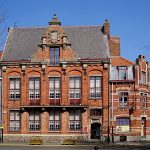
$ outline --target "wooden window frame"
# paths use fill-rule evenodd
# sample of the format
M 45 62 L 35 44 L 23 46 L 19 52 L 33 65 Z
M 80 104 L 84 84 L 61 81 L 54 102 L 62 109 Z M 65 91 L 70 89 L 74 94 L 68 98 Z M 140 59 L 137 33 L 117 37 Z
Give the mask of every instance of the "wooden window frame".
M 58 66 L 60 63 L 60 47 L 50 47 L 50 65 L 53 66 Z M 57 54 L 58 52 L 58 56 Z M 52 51 L 53 51 L 53 52 L 52 53 Z
M 89 89 L 90 91 L 89 91 L 89 94 L 90 94 L 90 99 L 99 99 L 102 98 L 102 77 L 101 76 L 90 76 L 90 85 L 89 86 L 90 86 L 90 88 Z M 94 87 L 91 88 L 91 79 L 94 78 Z M 97 80 L 100 81 L 100 87 L 98 87 L 96 85 Z M 100 96 L 97 96 L 97 94 L 98 92 L 97 92 L 99 88 L 99 94 Z M 93 96 L 91 96 L 93 92 Z M 99 78 L 99 80 L 97 78 Z M 94 92 L 91 91 L 94 91 Z M 93 89 L 95 89 L 93 90 Z
M 20 131 L 20 117 L 21 119 L 19 110 L 10 110 L 10 116 L 12 112 L 13 114 L 14 119 L 11 119 L 11 116 L 9 122 L 10 123 L 9 128 L 10 131 Z M 17 117 L 16 118 L 17 114 L 18 112 L 19 114 L 19 119 L 16 119 Z M 14 124 L 14 126 L 11 126 L 11 124 Z M 19 126 L 18 127 L 18 125 L 19 125 Z
M 9 98 L 12 99 L 20 99 L 21 97 L 21 85 L 20 78 L 10 78 L 9 81 L 10 81 L 9 88 Z M 18 79 L 19 83 L 19 88 L 16 88 L 16 83 Z M 15 88 L 11 88 L 11 84 L 10 86 L 12 80 L 14 87 Z M 12 96 L 10 95 L 12 95 L 11 92 L 12 90 L 14 94 L 13 93 L 14 97 Z M 17 93 L 18 93 L 18 94 L 17 95 Z
M 41 121 L 40 115 L 40 111 L 37 111 L 33 110 L 35 111 L 30 111 L 29 113 L 29 131 L 40 131 L 40 119 Z M 34 119 L 36 118 L 36 113 L 38 113 L 39 120 L 38 118 L 38 120 Z M 33 112 L 33 121 L 31 118 L 30 120 L 30 116 Z M 31 127 L 32 127 L 32 128 L 31 129 Z
M 52 131 L 60 131 L 61 125 L 60 115 L 60 111 L 58 110 L 51 110 L 49 113 L 49 130 Z M 57 121 L 56 117 L 57 111 L 59 115 L 59 119 Z M 50 116 L 53 116 L 54 119 L 52 120 L 51 121 Z
M 69 130 L 72 131 L 81 131 L 82 127 L 82 115 L 81 110 L 75 110 L 70 110 L 69 115 Z M 75 119 L 77 118 L 77 115 L 78 111 L 79 111 L 80 114 L 79 119 Z M 72 120 L 70 115 L 74 116 L 73 117 L 73 120 Z

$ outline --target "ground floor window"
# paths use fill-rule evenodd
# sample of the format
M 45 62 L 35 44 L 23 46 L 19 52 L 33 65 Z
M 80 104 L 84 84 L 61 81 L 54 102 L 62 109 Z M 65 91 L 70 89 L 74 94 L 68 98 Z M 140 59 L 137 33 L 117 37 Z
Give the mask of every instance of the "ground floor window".
M 122 117 L 121 118 L 117 118 L 116 121 L 116 132 L 129 132 L 130 130 L 130 118 Z
M 16 110 L 14 111 L 15 110 L 11 110 L 10 113 L 10 129 L 9 127 L 10 131 L 16 131 L 20 130 L 20 112 Z
M 31 111 L 29 114 L 29 130 L 32 131 L 36 131 L 40 130 L 40 112 L 38 111 Z
M 76 131 L 81 130 L 81 111 L 79 110 L 71 110 L 69 113 L 69 129 L 72 130 Z
M 60 129 L 60 111 L 58 110 L 51 110 L 49 113 L 49 130 L 52 131 L 59 131 Z

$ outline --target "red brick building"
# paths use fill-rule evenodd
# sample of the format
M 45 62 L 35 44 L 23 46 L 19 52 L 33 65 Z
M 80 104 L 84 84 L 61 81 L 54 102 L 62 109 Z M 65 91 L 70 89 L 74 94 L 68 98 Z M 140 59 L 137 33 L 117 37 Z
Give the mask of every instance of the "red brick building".
M 47 27 L 39 28 L 10 28 L 8 34 L 7 40 L 1 63 L 2 69 L 3 90 L 2 97 L 3 115 L 4 137 L 4 141 L 12 141 L 29 142 L 33 135 L 42 138 L 43 142 L 55 143 L 62 142 L 66 139 L 70 138 L 80 142 L 93 140 L 104 141 L 110 138 L 116 141 L 125 140 L 130 141 L 145 140 L 149 140 L 150 130 L 149 114 L 150 86 L 150 67 L 144 56 L 139 56 L 135 63 L 125 59 L 120 56 L 120 37 L 115 37 L 110 35 L 110 26 L 108 20 L 105 21 L 103 26 L 61 26 L 61 23 L 54 14 L 54 16 Z
M 150 98 L 149 93 L 150 95 L 150 67 L 144 56 L 139 55 L 139 59 L 138 57 L 135 63 L 134 63 L 123 58 L 119 56 L 113 56 L 111 57 L 110 86 L 110 117 L 111 125 L 110 127 L 111 133 L 110 133 L 113 138 L 114 135 L 114 140 L 117 141 L 123 140 L 132 141 L 146 140 L 150 140 L 150 129 L 149 131 L 150 125 L 149 115 L 150 113 L 150 103 L 149 105 Z
M 107 20 L 103 27 L 99 26 L 83 26 L 75 27 L 71 26 L 65 27 L 61 26 L 61 23 L 55 15 L 49 23 L 49 26 L 44 28 L 10 28 L 8 34 L 6 45 L 2 58 L 3 84 L 3 115 L 4 137 L 4 141 L 29 141 L 33 136 L 40 136 L 44 142 L 62 142 L 66 138 L 72 138 L 79 142 L 94 139 L 102 140 L 102 138 L 108 135 L 108 112 L 108 92 L 109 70 L 110 59 L 109 44 L 107 36 Z

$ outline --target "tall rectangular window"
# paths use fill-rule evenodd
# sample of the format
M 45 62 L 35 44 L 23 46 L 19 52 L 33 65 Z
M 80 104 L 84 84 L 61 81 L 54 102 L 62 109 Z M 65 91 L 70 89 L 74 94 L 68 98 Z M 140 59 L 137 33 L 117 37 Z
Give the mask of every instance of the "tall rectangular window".
M 117 68 L 119 69 L 118 70 L 119 80 L 123 80 L 127 79 L 127 67 L 121 66 Z
M 146 84 L 146 72 L 142 71 L 141 83 L 144 84 Z
M 96 99 L 101 97 L 102 96 L 101 87 L 101 77 L 99 76 L 91 76 L 90 79 L 90 98 L 92 99 Z
M 33 131 L 37 131 L 40 130 L 40 112 L 38 111 L 31 111 L 29 114 L 29 130 Z
M 124 107 L 128 106 L 128 92 L 120 92 L 119 95 L 119 106 Z
M 10 99 L 19 99 L 20 97 L 20 79 L 18 78 L 10 78 Z
M 72 130 L 76 131 L 81 130 L 81 111 L 79 110 L 71 110 L 69 113 L 69 129 Z
M 140 102 L 141 108 L 146 108 L 147 106 L 147 93 L 140 93 Z
M 53 104 L 59 104 L 60 102 L 60 77 L 50 77 L 49 80 L 49 95 L 50 103 Z
M 58 65 L 59 65 L 60 61 L 60 48 L 58 47 L 50 47 L 50 65 L 55 65 L 53 66 Z
M 76 104 L 80 103 L 81 95 L 81 78 L 79 77 L 70 77 L 69 86 L 70 95 L 69 93 L 70 97 L 70 103 L 72 104 Z
M 31 100 L 35 100 L 40 99 L 40 78 L 38 77 L 31 77 L 33 78 L 29 78 L 29 99 Z
M 10 131 L 16 131 L 20 130 L 20 112 L 16 110 L 15 111 L 11 110 L 13 111 L 10 111 Z
M 60 111 L 58 110 L 51 110 L 49 113 L 49 130 L 52 131 L 59 131 L 60 129 Z

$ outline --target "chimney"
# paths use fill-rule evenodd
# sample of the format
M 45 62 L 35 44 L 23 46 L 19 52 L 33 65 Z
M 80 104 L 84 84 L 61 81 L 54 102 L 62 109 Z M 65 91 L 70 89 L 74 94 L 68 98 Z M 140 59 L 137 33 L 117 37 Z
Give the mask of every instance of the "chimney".
M 108 20 L 109 19 L 106 19 L 102 27 L 102 29 L 101 29 L 105 36 L 106 34 L 109 40 L 110 37 L 110 24 Z

